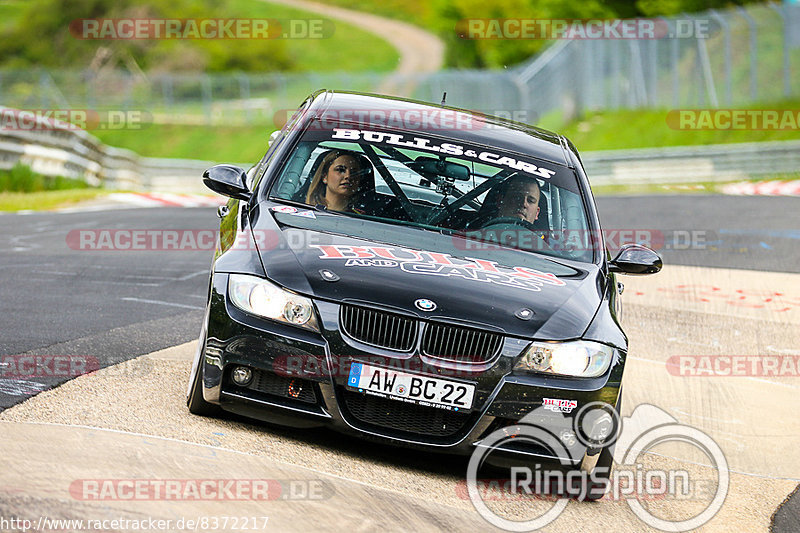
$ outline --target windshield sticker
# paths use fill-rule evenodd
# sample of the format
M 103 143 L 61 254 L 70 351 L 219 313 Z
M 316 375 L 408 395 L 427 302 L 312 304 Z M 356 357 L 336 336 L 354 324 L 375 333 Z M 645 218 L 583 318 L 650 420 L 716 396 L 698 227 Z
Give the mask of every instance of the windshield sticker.
M 506 267 L 489 260 L 468 258 L 462 259 L 456 258 L 444 253 L 421 251 L 398 247 L 334 245 L 310 245 L 321 250 L 320 260 L 345 260 L 345 266 L 381 268 L 398 268 L 407 273 L 412 274 L 457 277 L 467 280 L 502 285 L 533 291 L 540 291 L 543 285 L 566 286 L 565 282 L 553 274 L 526 267 Z
M 305 209 L 304 210 L 300 210 L 292 206 L 274 206 L 270 208 L 273 212 L 276 212 L 313 219 L 316 219 L 315 213 L 313 211 Z
M 557 173 L 553 170 L 536 166 L 528 162 L 488 151 L 477 151 L 469 149 L 465 150 L 463 146 L 456 144 L 444 142 L 439 144 L 432 144 L 430 139 L 416 136 L 412 136 L 368 130 L 334 128 L 331 139 L 356 141 L 361 140 L 377 143 L 384 143 L 397 146 L 438 153 L 445 155 L 464 157 L 524 172 L 538 177 L 548 179 Z

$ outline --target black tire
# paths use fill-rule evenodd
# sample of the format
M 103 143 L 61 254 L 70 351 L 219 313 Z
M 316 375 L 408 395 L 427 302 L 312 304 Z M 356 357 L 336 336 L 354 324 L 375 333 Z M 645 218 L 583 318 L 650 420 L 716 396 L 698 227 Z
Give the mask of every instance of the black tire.
M 596 501 L 601 499 L 608 491 L 613 464 L 613 445 L 602 449 L 599 453 L 599 457 L 593 469 L 593 472 L 599 468 L 603 468 L 607 469 L 605 474 L 601 476 L 594 476 L 602 481 L 601 483 L 590 483 L 587 488 L 585 496 L 581 499 L 585 501 Z
M 599 452 L 599 457 L 591 472 L 601 468 L 606 469 L 604 475 L 595 477 L 605 483 L 591 484 L 587 487 L 585 496 L 581 499 L 585 501 L 596 501 L 602 498 L 608 491 L 614 461 L 613 458 L 616 441 Z M 615 408 L 621 419 L 622 399 L 622 390 L 620 390 L 617 403 Z
M 204 398 L 202 392 L 202 360 L 198 364 L 198 368 L 193 380 L 187 399 L 187 407 L 191 413 L 200 416 L 215 417 L 222 414 L 222 409 L 217 405 L 207 402 Z

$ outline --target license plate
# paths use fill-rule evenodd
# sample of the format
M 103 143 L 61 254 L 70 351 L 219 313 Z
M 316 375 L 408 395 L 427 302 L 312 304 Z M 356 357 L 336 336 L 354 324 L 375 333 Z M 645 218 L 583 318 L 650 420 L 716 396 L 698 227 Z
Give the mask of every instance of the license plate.
M 455 410 L 471 410 L 475 390 L 475 386 L 471 384 L 424 376 L 405 373 L 360 363 L 352 363 L 347 383 L 348 387 L 359 391 L 403 401 L 419 405 Z

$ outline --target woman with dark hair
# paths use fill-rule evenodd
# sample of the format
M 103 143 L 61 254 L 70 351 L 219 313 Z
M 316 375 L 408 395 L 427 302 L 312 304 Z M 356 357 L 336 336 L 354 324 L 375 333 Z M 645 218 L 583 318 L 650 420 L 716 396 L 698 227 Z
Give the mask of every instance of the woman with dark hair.
M 331 150 L 324 156 L 311 181 L 306 198 L 306 203 L 313 205 L 322 205 L 331 211 L 354 212 L 359 212 L 356 207 L 360 194 L 361 183 L 362 177 L 366 169 L 363 169 L 360 154 L 345 150 Z

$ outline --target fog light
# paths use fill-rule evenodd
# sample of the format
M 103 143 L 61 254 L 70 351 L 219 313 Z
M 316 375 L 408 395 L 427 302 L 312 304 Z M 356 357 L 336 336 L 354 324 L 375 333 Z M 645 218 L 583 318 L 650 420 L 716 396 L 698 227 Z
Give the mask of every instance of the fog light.
M 604 413 L 595 420 L 589 434 L 590 439 L 597 442 L 601 442 L 608 438 L 614 428 L 614 421 L 609 413 Z
M 240 386 L 247 386 L 252 380 L 252 372 L 250 368 L 243 366 L 238 366 L 233 370 L 232 374 L 232 378 L 235 383 Z
M 579 440 L 589 448 L 597 449 L 611 445 L 619 436 L 621 421 L 618 413 L 610 404 L 603 402 L 593 402 L 583 406 L 575 418 L 574 427 L 577 431 Z
M 577 440 L 577 436 L 573 431 L 567 430 L 561 430 L 559 437 L 562 442 L 565 446 L 570 447 L 574 446 Z

